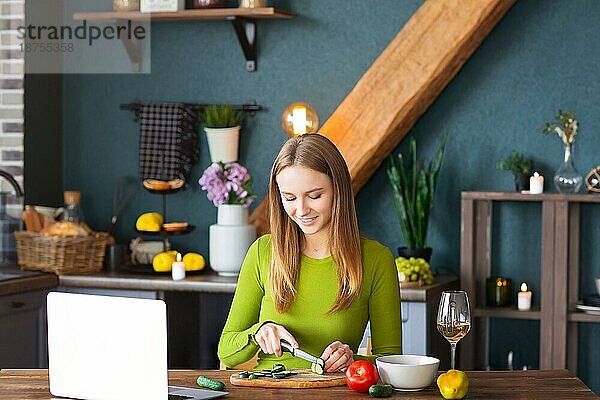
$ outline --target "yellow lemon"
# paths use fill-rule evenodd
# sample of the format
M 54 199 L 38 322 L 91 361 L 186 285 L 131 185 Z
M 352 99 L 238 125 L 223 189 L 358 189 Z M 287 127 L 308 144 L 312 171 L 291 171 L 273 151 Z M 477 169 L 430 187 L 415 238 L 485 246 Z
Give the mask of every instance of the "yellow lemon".
M 205 265 L 205 260 L 203 256 L 197 253 L 190 252 L 186 254 L 183 258 L 183 262 L 185 266 L 185 271 L 195 271 L 204 269 Z
M 140 231 L 159 232 L 163 223 L 163 217 L 160 213 L 152 212 L 150 213 L 145 213 L 139 216 L 136 222 L 136 229 Z
M 452 369 L 442 374 L 437 379 L 437 384 L 442 395 L 446 399 L 461 399 L 467 395 L 469 383 L 467 376 L 463 371 Z
M 166 252 L 162 252 L 154 256 L 152 264 L 153 268 L 156 272 L 167 272 L 172 270 L 172 264 L 176 259 L 177 251 L 168 251 Z

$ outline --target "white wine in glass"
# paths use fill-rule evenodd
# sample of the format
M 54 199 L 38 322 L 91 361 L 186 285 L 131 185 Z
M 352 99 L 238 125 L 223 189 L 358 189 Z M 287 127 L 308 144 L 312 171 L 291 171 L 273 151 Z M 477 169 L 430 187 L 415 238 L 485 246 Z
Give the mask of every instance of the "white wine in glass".
M 437 328 L 441 335 L 445 337 L 449 342 L 451 346 L 451 369 L 455 369 L 455 356 L 456 344 L 469 332 L 471 324 L 470 311 L 469 303 L 467 293 L 463 291 L 443 291 L 441 297 L 437 317 Z

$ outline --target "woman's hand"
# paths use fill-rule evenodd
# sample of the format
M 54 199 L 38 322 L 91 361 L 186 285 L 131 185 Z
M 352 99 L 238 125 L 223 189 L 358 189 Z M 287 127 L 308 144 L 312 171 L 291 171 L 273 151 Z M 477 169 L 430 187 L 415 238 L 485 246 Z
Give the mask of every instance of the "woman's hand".
M 321 357 L 325 362 L 325 372 L 345 371 L 350 364 L 354 361 L 354 354 L 350 346 L 339 341 L 335 341 L 328 346 L 324 351 Z
M 262 351 L 267 354 L 274 354 L 279 357 L 283 354 L 280 344 L 280 340 L 284 340 L 289 343 L 292 347 L 297 348 L 299 346 L 296 340 L 283 326 L 272 323 L 266 323 L 262 325 L 254 336 Z

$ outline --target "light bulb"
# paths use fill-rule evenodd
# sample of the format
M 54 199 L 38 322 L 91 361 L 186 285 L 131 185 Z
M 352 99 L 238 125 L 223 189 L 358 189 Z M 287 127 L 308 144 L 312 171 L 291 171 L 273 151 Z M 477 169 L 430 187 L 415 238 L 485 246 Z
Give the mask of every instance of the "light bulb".
M 315 110 L 308 104 L 300 102 L 289 104 L 282 113 L 281 121 L 283 130 L 290 136 L 293 137 L 308 133 L 315 133 L 319 126 L 319 119 Z

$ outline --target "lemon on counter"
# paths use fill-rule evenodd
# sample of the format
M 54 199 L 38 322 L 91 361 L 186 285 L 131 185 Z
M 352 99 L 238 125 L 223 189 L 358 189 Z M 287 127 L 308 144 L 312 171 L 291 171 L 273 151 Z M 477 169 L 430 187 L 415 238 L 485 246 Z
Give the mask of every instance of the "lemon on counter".
M 463 371 L 452 369 L 448 371 L 440 375 L 437 379 L 437 384 L 442 395 L 446 399 L 461 399 L 467 395 L 469 384 L 467 376 Z
M 172 264 L 176 259 L 177 251 L 172 250 L 170 251 L 162 252 L 155 255 L 152 262 L 153 268 L 156 272 L 167 272 L 172 270 Z
M 184 264 L 186 271 L 196 271 L 204 269 L 205 265 L 205 260 L 203 256 L 197 253 L 190 252 L 185 255 L 182 260 Z
M 163 217 L 161 214 L 154 212 L 146 213 L 139 216 L 136 222 L 136 229 L 140 231 L 156 232 L 160 231 L 163 223 L 164 222 Z

